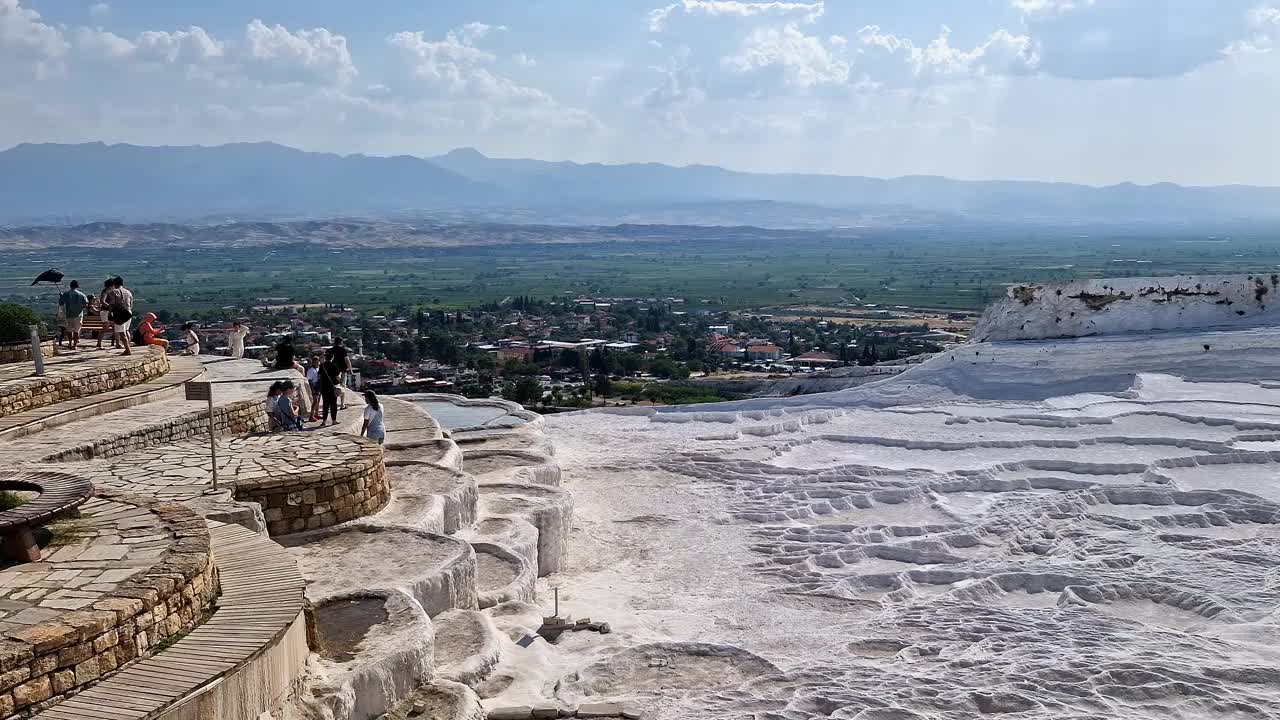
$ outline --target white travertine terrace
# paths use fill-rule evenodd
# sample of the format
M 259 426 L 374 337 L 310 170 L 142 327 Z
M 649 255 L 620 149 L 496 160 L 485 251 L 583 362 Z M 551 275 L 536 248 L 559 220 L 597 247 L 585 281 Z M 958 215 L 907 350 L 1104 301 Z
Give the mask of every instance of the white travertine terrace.
M 838 393 L 687 408 L 593 412 L 547 417 L 546 430 L 575 501 L 573 549 L 558 577 L 565 611 L 610 620 L 615 634 L 589 642 L 579 637 L 555 649 L 556 672 L 502 665 L 495 672 L 511 676 L 503 699 L 529 701 L 550 687 L 562 703 L 621 698 L 651 709 L 656 717 L 718 719 L 746 717 L 971 720 L 988 717 L 1174 719 L 1276 716 L 1280 695 L 1280 328 L 1258 327 L 963 345 L 891 379 Z M 1127 281 L 1097 281 L 1130 293 Z

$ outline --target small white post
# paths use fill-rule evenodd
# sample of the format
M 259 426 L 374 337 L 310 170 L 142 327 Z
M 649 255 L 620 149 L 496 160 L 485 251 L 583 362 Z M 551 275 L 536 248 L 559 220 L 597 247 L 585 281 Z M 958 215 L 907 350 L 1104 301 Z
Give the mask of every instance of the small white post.
M 29 325 L 32 355 L 34 363 L 36 376 L 45 376 L 45 371 L 38 325 Z

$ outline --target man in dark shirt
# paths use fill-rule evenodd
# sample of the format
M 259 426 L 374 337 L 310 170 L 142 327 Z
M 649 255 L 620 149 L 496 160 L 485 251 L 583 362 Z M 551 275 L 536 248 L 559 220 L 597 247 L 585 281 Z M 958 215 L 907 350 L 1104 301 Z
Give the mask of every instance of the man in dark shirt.
M 352 369 L 352 365 L 349 351 L 345 346 L 344 341 L 341 337 L 337 337 L 329 351 L 332 361 L 338 372 L 337 384 L 344 387 L 348 375 Z M 340 408 L 345 406 L 343 394 L 340 391 L 338 399 Z

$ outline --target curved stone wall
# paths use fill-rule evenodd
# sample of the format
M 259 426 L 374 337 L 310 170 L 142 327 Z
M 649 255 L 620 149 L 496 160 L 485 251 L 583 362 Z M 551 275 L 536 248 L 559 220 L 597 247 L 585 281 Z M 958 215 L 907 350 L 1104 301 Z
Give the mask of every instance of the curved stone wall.
M 244 438 L 244 443 L 286 442 L 295 437 L 322 441 L 326 444 L 309 443 L 292 449 L 281 472 L 255 470 L 238 474 L 234 481 L 235 500 L 255 502 L 261 505 L 269 534 L 273 536 L 327 528 L 378 512 L 390 501 L 390 488 L 385 476 L 381 446 L 353 435 L 314 436 L 297 434 L 278 434 L 259 438 Z
M 0 344 L 0 364 L 31 361 L 33 357 L 31 342 L 18 343 Z M 46 358 L 54 357 L 56 353 L 55 342 L 51 340 L 47 340 L 40 343 L 41 355 Z
M 125 550 L 111 551 L 111 547 L 95 543 L 83 555 L 60 562 L 58 550 L 49 554 L 41 565 L 57 573 L 99 572 L 90 582 L 80 584 L 80 594 L 68 593 L 61 604 L 68 609 L 48 619 L 5 631 L 0 644 L 0 717 L 40 707 L 75 693 L 131 660 L 150 655 L 158 644 L 197 625 L 220 589 L 210 549 L 210 537 L 205 522 L 184 506 L 109 490 L 95 491 L 95 500 L 115 519 L 112 532 L 126 534 L 131 526 L 145 526 L 166 544 L 152 563 L 92 599 L 91 588 L 105 588 L 112 571 L 96 569 L 115 555 L 125 558 Z M 8 569 L 9 573 L 20 573 L 27 568 L 37 571 L 34 564 Z M 65 587 L 75 579 L 62 577 L 57 581 Z M 130 575 L 128 567 L 113 572 Z
M 113 457 L 143 449 L 198 437 L 206 437 L 208 430 L 208 410 L 198 410 L 171 419 L 123 432 L 113 434 L 108 426 L 103 428 L 103 438 L 72 447 L 61 447 L 41 458 L 41 462 L 68 462 Z M 214 407 L 215 434 L 219 437 L 265 432 L 270 428 L 263 401 L 255 398 Z
M 0 385 L 0 418 L 57 403 L 141 384 L 161 376 L 169 371 L 169 359 L 159 347 L 141 348 L 131 356 L 114 356 L 86 367 L 71 369 L 51 368 L 46 376 L 25 378 Z

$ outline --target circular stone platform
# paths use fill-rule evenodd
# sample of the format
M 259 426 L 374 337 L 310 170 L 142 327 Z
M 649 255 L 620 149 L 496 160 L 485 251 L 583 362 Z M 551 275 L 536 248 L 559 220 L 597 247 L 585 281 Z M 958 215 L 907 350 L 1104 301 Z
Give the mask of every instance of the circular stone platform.
M 183 506 L 108 490 L 100 490 L 82 506 L 80 517 L 51 526 L 42 561 L 9 567 L 0 572 L 0 629 L 5 641 L 0 648 L 0 663 L 24 677 L 11 693 L 15 709 L 64 695 L 149 651 L 155 644 L 195 626 L 219 590 L 206 524 Z
M 233 438 L 217 442 L 219 485 L 233 488 L 235 500 L 260 502 L 271 536 L 329 527 L 377 512 L 391 497 L 384 478 L 381 448 L 376 443 L 350 435 L 291 432 Z M 182 501 L 197 498 L 212 485 L 208 442 L 186 441 L 100 461 L 69 465 L 98 485 L 149 494 L 163 499 Z

